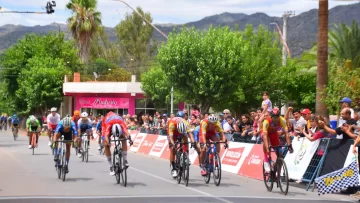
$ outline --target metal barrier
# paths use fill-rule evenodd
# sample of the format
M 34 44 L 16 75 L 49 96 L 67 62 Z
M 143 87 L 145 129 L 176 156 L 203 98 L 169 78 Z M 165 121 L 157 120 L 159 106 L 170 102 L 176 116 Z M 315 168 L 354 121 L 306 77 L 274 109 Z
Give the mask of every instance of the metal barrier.
M 155 134 L 156 135 L 167 135 L 167 131 L 165 129 L 159 128 L 161 129 L 155 128 L 139 128 L 138 131 L 139 129 L 139 133 Z
M 309 165 L 308 166 L 306 171 L 303 176 L 302 180 L 303 182 L 307 182 L 308 184 L 306 188 L 306 190 L 307 192 L 312 183 L 314 183 L 312 190 L 313 192 L 315 188 L 315 184 L 314 181 L 319 175 L 323 165 L 327 152 L 328 147 L 331 140 L 332 139 L 326 138 L 322 138 L 316 151 L 312 158 Z
M 252 136 L 241 136 L 241 133 L 234 133 L 232 136 L 232 141 L 236 142 L 251 143 L 256 144 L 257 142 L 257 140 L 251 140 L 252 138 Z

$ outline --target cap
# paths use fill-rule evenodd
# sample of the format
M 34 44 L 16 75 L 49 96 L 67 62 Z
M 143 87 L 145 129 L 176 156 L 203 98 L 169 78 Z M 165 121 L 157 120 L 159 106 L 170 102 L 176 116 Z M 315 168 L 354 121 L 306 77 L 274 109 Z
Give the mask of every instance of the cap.
M 219 116 L 224 116 L 224 114 L 222 113 L 220 113 Z
M 346 97 L 343 98 L 343 99 L 338 102 L 342 103 L 346 103 L 351 104 L 352 102 L 352 100 L 350 98 Z
M 305 115 L 313 113 L 308 109 L 303 109 L 301 112 L 301 114 Z
M 225 115 L 225 113 L 229 113 L 231 112 L 227 109 L 226 108 L 223 112 Z
M 165 113 L 161 116 L 166 117 L 167 117 L 167 114 Z

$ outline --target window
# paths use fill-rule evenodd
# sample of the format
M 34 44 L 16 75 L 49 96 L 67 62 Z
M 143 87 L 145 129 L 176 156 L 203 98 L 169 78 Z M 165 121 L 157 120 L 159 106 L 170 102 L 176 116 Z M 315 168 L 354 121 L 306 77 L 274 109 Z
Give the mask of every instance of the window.
M 136 99 L 135 106 L 135 111 L 136 115 L 140 116 L 144 114 L 154 114 L 155 110 L 155 108 L 151 100 L 152 99 Z

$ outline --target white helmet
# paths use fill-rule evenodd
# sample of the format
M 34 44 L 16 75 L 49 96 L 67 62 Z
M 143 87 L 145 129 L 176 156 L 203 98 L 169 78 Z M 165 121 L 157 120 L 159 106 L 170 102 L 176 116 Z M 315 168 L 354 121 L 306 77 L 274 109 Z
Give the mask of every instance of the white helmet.
M 122 135 L 122 129 L 120 125 L 119 124 L 116 124 L 112 125 L 112 135 L 115 137 L 120 137 L 118 136 Z
M 178 132 L 183 134 L 187 132 L 187 124 L 183 121 L 181 121 L 177 124 L 177 128 Z
M 82 112 L 81 115 L 82 118 L 84 118 L 88 117 L 88 113 L 86 112 Z
M 68 117 L 63 118 L 63 126 L 66 127 L 70 127 L 71 125 L 71 121 L 72 121 L 70 117 L 66 116 Z
M 51 112 L 56 112 L 57 110 L 57 108 L 53 107 L 51 108 Z
M 36 121 L 36 117 L 32 115 L 30 116 L 29 117 L 31 122 L 35 122 Z
M 210 116 L 209 114 L 208 121 L 213 124 L 217 122 L 218 120 L 218 118 L 213 114 L 211 114 Z

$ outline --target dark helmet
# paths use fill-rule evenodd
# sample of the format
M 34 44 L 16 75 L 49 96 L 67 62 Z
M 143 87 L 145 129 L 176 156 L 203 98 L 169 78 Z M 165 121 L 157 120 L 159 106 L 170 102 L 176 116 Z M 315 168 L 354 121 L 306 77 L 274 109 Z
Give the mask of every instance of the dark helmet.
M 181 111 L 179 111 L 176 113 L 176 117 L 181 117 L 182 118 L 186 115 Z
M 274 107 L 270 113 L 270 116 L 273 117 L 279 117 L 280 116 L 280 112 L 279 108 L 275 107 L 275 109 Z

